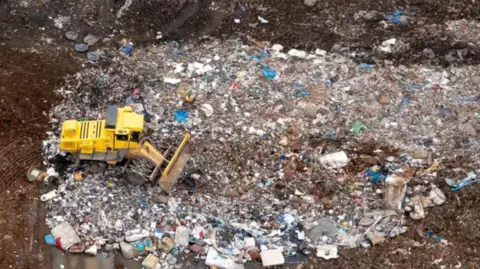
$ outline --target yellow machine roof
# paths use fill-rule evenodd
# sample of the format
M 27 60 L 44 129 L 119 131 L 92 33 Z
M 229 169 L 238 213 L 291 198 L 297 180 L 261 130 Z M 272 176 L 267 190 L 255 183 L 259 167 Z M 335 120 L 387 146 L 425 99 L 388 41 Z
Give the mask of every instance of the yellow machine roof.
M 132 131 L 142 131 L 144 126 L 144 119 L 143 115 L 138 114 L 132 111 L 132 108 L 128 107 L 123 107 L 125 108 L 118 108 L 118 113 L 116 125 L 116 130 L 121 130 L 128 129 Z

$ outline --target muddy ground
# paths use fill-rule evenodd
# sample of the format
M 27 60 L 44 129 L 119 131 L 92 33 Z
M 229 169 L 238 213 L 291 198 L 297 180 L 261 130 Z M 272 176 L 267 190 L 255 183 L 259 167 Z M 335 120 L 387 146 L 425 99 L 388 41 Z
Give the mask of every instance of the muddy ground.
M 200 40 L 208 35 L 223 38 L 239 38 L 283 44 L 288 47 L 331 50 L 335 44 L 348 45 L 361 61 L 374 61 L 379 56 L 373 53 L 372 47 L 391 37 L 403 38 L 410 42 L 410 49 L 386 58 L 405 64 L 424 62 L 444 66 L 450 64 L 479 64 L 479 49 L 464 42 L 453 40 L 444 30 L 444 21 L 455 19 L 480 20 L 479 1 L 469 0 L 403 0 L 399 1 L 325 0 L 312 7 L 305 6 L 301 1 L 255 0 L 210 2 L 205 0 L 159 1 L 136 0 L 120 19 L 116 19 L 115 12 L 126 3 L 122 0 L 79 0 L 66 2 L 53 0 L 31 1 L 0 0 L 0 138 L 0 228 L 0 268 L 52 268 L 51 248 L 44 243 L 43 236 L 48 232 L 44 222 L 44 212 L 39 198 L 40 186 L 29 184 L 24 176 L 30 166 L 41 166 L 41 143 L 49 126 L 47 111 L 58 101 L 53 90 L 63 83 L 63 77 L 78 70 L 86 57 L 75 52 L 72 44 L 63 37 L 66 30 L 76 30 L 82 35 L 93 33 L 106 38 L 98 46 L 116 48 L 116 42 L 125 37 L 132 38 L 138 45 L 173 40 Z M 461 168 L 469 172 L 462 159 L 446 160 L 437 181 L 447 195 L 447 204 L 432 209 L 426 219 L 409 223 L 409 232 L 378 246 L 340 251 L 341 258 L 329 261 L 312 260 L 308 263 L 290 266 L 294 268 L 375 268 L 440 268 L 444 264 L 448 268 L 480 268 L 478 254 L 480 234 L 480 212 L 477 205 L 480 201 L 480 185 L 475 185 L 455 193 L 448 191 L 442 180 L 445 175 L 452 174 L 453 168 Z M 362 9 L 392 12 L 394 8 L 405 8 L 413 18 L 411 24 L 384 28 L 377 21 L 369 22 L 354 20 L 354 14 Z M 432 229 L 447 239 L 448 245 L 436 244 L 424 236 L 425 229 Z M 54 26 L 54 21 L 59 15 L 70 16 L 70 21 L 60 28 Z M 465 51 L 464 57 L 446 61 L 446 55 L 457 55 L 459 50 Z M 437 55 L 432 59 L 424 55 L 423 50 L 428 47 Z M 268 20 L 268 24 L 259 24 L 258 15 Z M 155 40 L 157 32 L 161 32 L 165 39 Z M 240 23 L 235 23 L 232 19 L 240 19 Z

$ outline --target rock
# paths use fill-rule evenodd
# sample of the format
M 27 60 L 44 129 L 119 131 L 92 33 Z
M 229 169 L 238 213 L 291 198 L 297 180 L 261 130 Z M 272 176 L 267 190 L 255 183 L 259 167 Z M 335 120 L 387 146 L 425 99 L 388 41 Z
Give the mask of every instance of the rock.
M 469 81 L 471 84 L 476 85 L 480 85 L 480 76 L 472 76 Z
M 379 103 L 385 105 L 391 104 L 390 103 L 390 98 L 386 95 L 381 95 L 379 99 Z
M 431 59 L 435 58 L 435 54 L 433 50 L 429 48 L 425 48 L 423 51 L 423 55 L 428 58 Z
M 86 254 L 89 254 L 94 256 L 98 254 L 97 253 L 98 249 L 96 245 L 92 245 L 92 246 L 87 247 L 85 251 Z
M 338 151 L 340 152 L 336 152 L 323 155 L 319 157 L 319 161 L 325 168 L 330 169 L 336 169 L 341 168 L 347 165 L 349 161 L 348 157 L 344 151 Z
M 117 220 L 114 225 L 114 228 L 118 231 L 122 231 L 124 227 L 123 221 L 121 220 Z
M 304 110 L 303 108 L 305 116 L 311 118 L 316 118 L 317 112 L 317 108 L 314 104 L 310 104 L 305 105 Z
M 100 41 L 100 37 L 95 36 L 90 34 L 89 34 L 86 36 L 85 37 L 83 41 L 85 41 L 83 42 L 90 46 L 94 45 L 99 39 Z
M 65 37 L 69 40 L 74 41 L 78 38 L 78 33 L 74 31 L 69 31 L 65 33 Z
M 401 15 L 400 18 L 400 24 L 408 24 L 409 22 L 409 17 L 405 15 Z
M 159 258 L 152 254 L 150 254 L 143 260 L 144 261 L 140 264 L 144 267 L 148 269 L 155 269 L 159 261 Z
M 132 259 L 139 256 L 144 254 L 145 251 L 140 251 L 128 243 L 124 242 L 120 242 L 120 247 L 122 254 L 125 259 Z
M 106 244 L 104 250 L 107 252 L 113 251 L 114 249 L 114 248 L 113 244 Z
M 386 241 L 385 237 L 371 232 L 370 232 L 366 234 L 366 236 L 370 242 L 374 245 L 377 245 L 382 243 Z
M 325 208 L 329 209 L 332 208 L 332 204 L 333 202 L 331 198 L 327 197 L 323 197 L 321 200 L 321 201 Z
M 372 10 L 365 13 L 362 17 L 363 20 L 368 21 L 376 21 L 380 19 L 381 18 L 381 14 L 379 12 L 375 11 Z
M 435 205 L 432 199 L 428 197 L 424 196 L 420 196 L 420 199 L 422 203 L 422 206 L 425 208 L 434 207 Z
M 288 55 L 293 56 L 291 57 L 305 58 L 307 57 L 307 53 L 304 51 L 302 50 L 292 49 L 288 51 Z
M 203 104 L 201 107 L 202 110 L 207 117 L 209 117 L 213 115 L 214 111 L 213 107 L 209 104 Z
M 459 131 L 465 134 L 469 135 L 474 136 L 476 135 L 476 131 L 472 124 L 469 122 L 462 124 L 458 127 Z
M 154 202 L 157 203 L 164 204 L 168 204 L 169 198 L 169 196 L 163 195 L 159 195 L 154 197 Z
M 88 51 L 88 45 L 86 44 L 75 44 L 75 50 L 78 52 L 84 52 Z
M 285 259 L 281 250 L 282 249 L 270 249 L 268 250 L 264 250 L 260 253 L 263 266 L 264 267 L 279 265 L 281 265 L 285 263 Z
M 375 220 L 370 218 L 362 218 L 359 222 L 358 224 L 359 226 L 368 227 L 374 224 L 375 222 Z
M 284 146 L 288 146 L 289 142 L 289 140 L 287 136 L 282 136 L 278 143 L 279 145 Z
M 296 71 L 299 72 L 305 72 L 309 66 L 309 63 L 307 62 L 299 62 L 294 65 Z
M 429 155 L 429 151 L 425 149 L 416 149 L 411 151 L 410 154 L 414 159 L 427 159 Z
M 314 6 L 317 2 L 317 0 L 304 0 L 304 5 L 311 7 Z
M 292 141 L 289 145 L 289 146 L 292 151 L 297 151 L 301 149 L 302 147 L 302 145 L 300 141 Z
M 360 158 L 363 162 L 368 164 L 375 165 L 379 163 L 379 159 L 374 156 L 366 155 L 362 154 L 361 153 Z
M 230 188 L 226 190 L 224 194 L 225 196 L 230 197 L 240 197 L 240 194 L 236 189 Z

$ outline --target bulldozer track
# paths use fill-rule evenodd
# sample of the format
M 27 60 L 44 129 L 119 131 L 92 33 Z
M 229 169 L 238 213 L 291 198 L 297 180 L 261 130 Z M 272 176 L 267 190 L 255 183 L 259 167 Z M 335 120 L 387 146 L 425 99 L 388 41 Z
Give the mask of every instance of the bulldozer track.
M 71 69 L 68 61 L 63 58 L 62 62 L 57 62 L 57 58 L 49 54 L 15 52 L 4 47 L 0 52 L 0 67 L 1 73 L 10 74 L 0 79 L 0 138 L 0 202 L 0 238 L 4 241 L 0 245 L 0 268 L 19 268 L 26 269 L 35 268 L 39 269 L 50 268 L 49 264 L 51 259 L 47 248 L 43 243 L 42 237 L 48 232 L 44 220 L 44 210 L 40 201 L 41 189 L 38 184 L 29 183 L 25 174 L 31 166 L 42 168 L 42 141 L 46 136 L 46 132 L 49 128 L 48 118 L 42 113 L 48 111 L 56 99 L 54 92 L 55 86 L 62 82 L 67 70 Z M 42 252 L 41 258 L 36 256 Z

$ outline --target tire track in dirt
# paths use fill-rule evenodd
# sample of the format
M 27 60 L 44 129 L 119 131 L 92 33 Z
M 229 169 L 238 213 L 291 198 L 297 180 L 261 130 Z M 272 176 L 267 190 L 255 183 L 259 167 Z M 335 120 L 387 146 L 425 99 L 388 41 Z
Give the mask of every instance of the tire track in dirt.
M 0 82 L 0 141 L 0 205 L 0 237 L 3 241 L 0 245 L 0 268 L 21 268 L 27 269 L 36 268 L 40 269 L 50 268 L 51 254 L 51 249 L 43 243 L 43 237 L 47 231 L 43 206 L 39 199 L 41 192 L 39 185 L 28 182 L 25 174 L 31 166 L 42 167 L 42 142 L 50 125 L 48 118 L 43 113 L 48 111 L 57 99 L 54 93 L 55 88 L 62 83 L 64 76 L 68 73 L 72 73 L 74 64 L 67 55 L 60 55 L 52 56 L 51 52 L 41 53 L 31 53 L 12 50 L 7 47 L 0 49 L 0 70 L 7 72 L 9 76 L 3 76 Z

